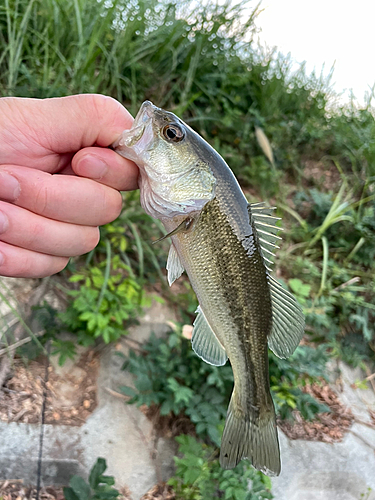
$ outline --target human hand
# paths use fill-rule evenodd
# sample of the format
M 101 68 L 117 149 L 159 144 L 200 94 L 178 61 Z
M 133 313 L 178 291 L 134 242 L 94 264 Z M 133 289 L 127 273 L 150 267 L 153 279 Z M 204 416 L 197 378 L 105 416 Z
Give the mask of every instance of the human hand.
M 41 100 L 16 98 L 0 98 L 0 275 L 15 277 L 44 277 L 58 272 L 65 267 L 70 257 L 88 252 L 96 246 L 99 240 L 99 226 L 113 220 L 120 214 L 122 202 L 120 190 L 129 190 L 137 188 L 138 169 L 135 164 L 106 148 L 115 141 L 124 129 L 130 128 L 133 119 L 123 106 L 113 99 L 100 95 L 78 95 L 67 97 Z

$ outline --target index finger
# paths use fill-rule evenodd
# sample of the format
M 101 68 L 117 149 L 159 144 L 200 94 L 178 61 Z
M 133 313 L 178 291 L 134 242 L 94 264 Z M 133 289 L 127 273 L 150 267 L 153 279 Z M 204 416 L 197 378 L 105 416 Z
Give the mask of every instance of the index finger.
M 82 177 L 86 177 L 97 181 L 118 190 L 123 191 L 138 189 L 138 179 L 139 169 L 133 162 L 124 158 L 114 151 L 107 148 L 101 148 L 89 147 L 81 150 L 72 158 L 72 165 L 73 172 Z
M 51 174 L 34 169 L 12 165 L 0 166 L 0 198 L 44 217 L 60 221 L 82 225 L 97 226 L 113 221 L 120 214 L 122 205 L 122 197 L 118 191 L 93 180 L 70 175 Z M 11 179 L 17 184 L 18 180 L 18 189 L 9 189 Z

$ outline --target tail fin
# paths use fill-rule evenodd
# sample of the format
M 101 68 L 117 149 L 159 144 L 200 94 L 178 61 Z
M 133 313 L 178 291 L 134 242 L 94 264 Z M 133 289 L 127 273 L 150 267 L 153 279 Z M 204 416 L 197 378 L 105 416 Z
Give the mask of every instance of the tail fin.
M 228 410 L 227 417 L 222 439 L 220 457 L 220 464 L 225 469 L 232 469 L 244 458 L 248 458 L 254 467 L 269 476 L 279 476 L 281 467 L 280 460 L 280 454 L 276 424 L 275 412 L 273 405 L 266 413 L 258 415 L 244 415 L 242 412 L 236 411 L 235 403 L 232 395 Z

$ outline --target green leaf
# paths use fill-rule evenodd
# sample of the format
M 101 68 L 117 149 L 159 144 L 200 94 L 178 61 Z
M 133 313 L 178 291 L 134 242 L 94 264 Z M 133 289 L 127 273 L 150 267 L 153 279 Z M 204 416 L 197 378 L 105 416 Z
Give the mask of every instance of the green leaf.
M 90 318 L 95 317 L 95 313 L 94 313 L 90 311 L 86 311 L 79 315 L 79 319 L 83 320 L 81 321 L 86 321 L 92 319 Z
M 179 386 L 181 387 L 176 391 L 175 395 L 175 399 L 176 403 L 183 402 L 187 405 L 194 394 L 191 388 Z
M 70 479 L 69 484 L 69 485 L 72 489 L 79 500 L 88 500 L 90 497 L 91 493 L 90 486 L 86 483 L 82 477 L 75 475 Z
M 121 392 L 128 396 L 133 397 L 137 395 L 139 393 L 136 390 L 131 387 L 127 386 L 121 386 L 120 388 Z
M 160 411 L 161 416 L 162 415 L 168 415 L 172 410 L 172 402 L 169 400 L 166 400 L 166 402 L 165 400 L 161 406 Z
M 300 296 L 305 298 L 309 297 L 311 289 L 311 285 L 305 284 L 299 279 L 295 278 L 296 279 L 291 279 L 288 281 L 289 285 L 293 292 Z
M 152 381 L 149 377 L 148 374 L 142 373 L 140 373 L 136 380 L 135 384 L 137 388 L 140 392 L 147 391 L 152 389 Z
M 80 498 L 75 494 L 73 489 L 69 487 L 64 487 L 63 490 L 64 496 L 66 500 L 80 500 Z
M 96 462 L 92 468 L 90 472 L 89 479 L 89 483 L 92 489 L 94 489 L 98 486 L 101 481 L 100 482 L 100 477 L 105 471 L 107 467 L 105 458 L 98 458 Z
M 265 486 L 268 490 L 271 490 L 272 486 L 272 483 L 270 477 L 266 476 L 267 475 L 262 475 L 262 480 Z
M 74 283 L 85 279 L 85 276 L 81 274 L 76 274 L 72 276 L 69 279 L 70 282 Z
M 103 476 L 103 474 L 100 478 L 100 483 L 103 483 L 103 485 L 113 486 L 115 483 L 115 478 L 112 476 Z M 114 492 L 112 491 L 118 491 L 112 489 L 108 491 Z M 106 488 L 106 486 L 103 487 Z

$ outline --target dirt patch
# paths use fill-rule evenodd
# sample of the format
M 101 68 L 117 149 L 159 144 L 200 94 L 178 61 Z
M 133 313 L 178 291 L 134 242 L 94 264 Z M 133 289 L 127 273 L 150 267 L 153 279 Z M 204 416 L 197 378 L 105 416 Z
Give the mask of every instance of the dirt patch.
M 23 480 L 7 480 L 3 481 L 0 481 L 0 500 L 36 500 L 36 488 L 33 486 L 28 486 L 24 485 Z M 49 487 L 41 488 L 39 495 L 39 500 L 65 500 L 63 491 L 63 487 L 55 487 L 51 486 Z M 117 500 L 132 500 L 130 490 L 126 487 L 119 489 L 120 494 L 117 498 Z M 164 497 L 145 497 L 145 500 L 155 500 L 164 499 Z M 174 500 L 175 497 L 165 497 L 165 500 Z
M 298 411 L 294 413 L 295 422 L 283 421 L 279 421 L 278 425 L 283 432 L 291 439 L 302 439 L 312 441 L 318 441 L 330 443 L 341 441 L 353 422 L 354 418 L 351 410 L 342 405 L 336 393 L 327 385 L 312 384 L 305 387 L 305 391 L 317 399 L 320 403 L 324 403 L 331 409 L 331 413 L 326 413 L 318 414 L 314 420 L 310 422 L 303 419 Z
M 317 186 L 324 189 L 326 191 L 337 191 L 338 187 L 341 185 L 342 181 L 340 173 L 334 163 L 329 161 L 320 161 L 306 160 L 304 163 L 304 179 L 307 186 Z
M 160 408 L 156 405 L 152 405 L 149 407 L 143 405 L 139 408 L 152 423 L 155 434 L 159 437 L 166 438 L 172 438 L 182 434 L 187 434 L 196 436 L 195 430 L 195 426 L 188 417 L 182 413 L 177 416 L 173 414 L 165 415 L 160 415 Z
M 156 485 L 144 495 L 142 496 L 140 500 L 175 500 L 176 497 L 174 492 L 173 489 L 164 482 L 161 482 Z
M 96 383 L 99 364 L 98 355 L 93 351 L 86 351 L 67 373 L 57 374 L 53 367 L 49 366 L 48 381 L 46 387 L 46 400 L 45 423 L 49 424 L 78 426 L 82 425 L 94 410 L 97 404 L 97 390 Z M 7 422 L 40 423 L 44 395 L 46 358 L 35 361 L 31 361 L 27 365 L 20 359 L 14 359 L 13 374 L 0 391 L 0 420 Z
M 36 499 L 36 488 L 32 486 L 25 486 L 22 480 L 12 481 L 6 480 L 4 481 L 0 481 L 0 498 L 3 500 L 31 500 Z M 39 493 L 39 500 L 64 500 L 63 488 L 46 487 L 41 489 Z

